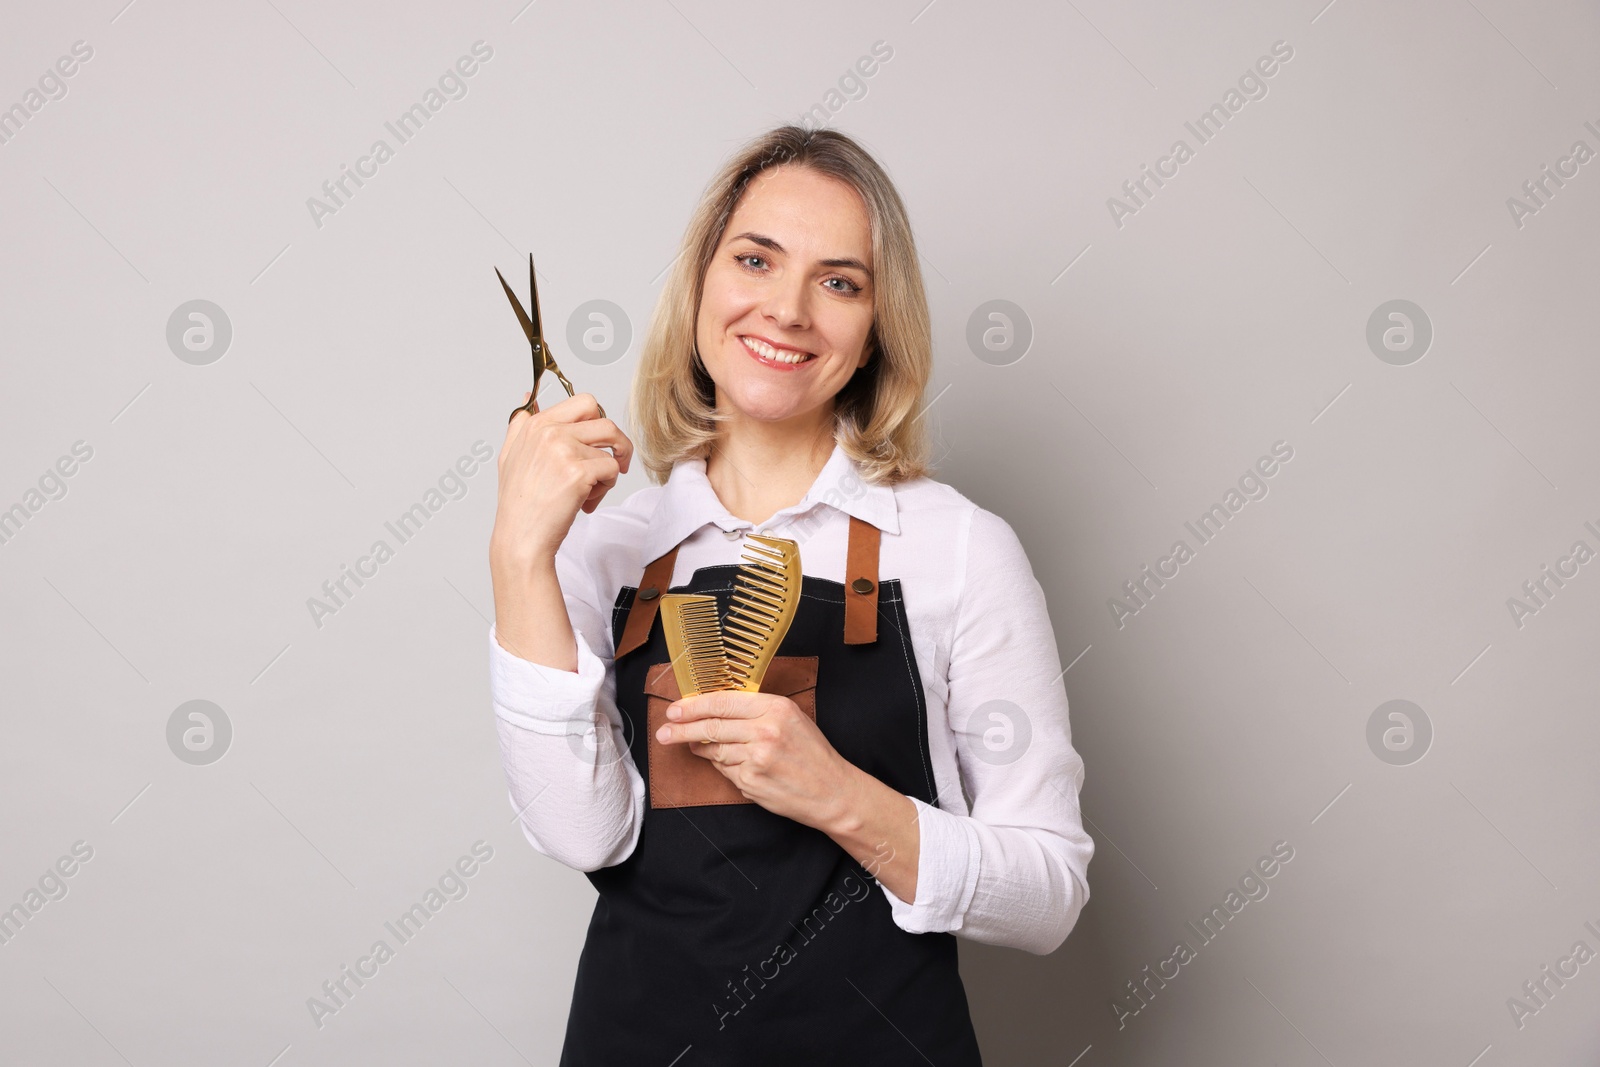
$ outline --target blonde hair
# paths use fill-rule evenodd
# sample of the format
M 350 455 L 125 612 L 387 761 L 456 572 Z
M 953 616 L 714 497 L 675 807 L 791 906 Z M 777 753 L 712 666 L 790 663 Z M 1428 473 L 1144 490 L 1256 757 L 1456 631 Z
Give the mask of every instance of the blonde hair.
M 643 343 L 628 405 L 637 453 L 655 484 L 664 483 L 679 458 L 706 457 L 728 415 L 715 412 L 715 388 L 696 350 L 696 324 L 706 272 L 730 218 L 751 180 L 766 170 L 786 165 L 807 167 L 852 186 L 864 200 L 869 220 L 874 273 L 874 319 L 866 344 L 870 358 L 835 395 L 835 439 L 873 484 L 889 484 L 928 474 L 928 442 L 924 425 L 916 418 L 931 372 L 931 328 L 923 282 L 908 215 L 894 185 L 876 161 L 851 138 L 835 131 L 787 125 L 773 129 L 746 144 L 709 183 L 690 220 Z

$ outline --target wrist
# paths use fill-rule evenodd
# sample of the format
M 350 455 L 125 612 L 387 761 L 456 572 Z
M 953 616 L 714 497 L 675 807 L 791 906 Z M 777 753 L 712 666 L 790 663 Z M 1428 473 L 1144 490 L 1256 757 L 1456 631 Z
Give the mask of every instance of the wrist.
M 866 807 L 865 786 L 870 782 L 876 781 L 855 765 L 841 759 L 842 782 L 833 792 L 834 800 L 831 810 L 825 813 L 820 829 L 840 843 L 857 840 L 862 834 L 865 824 Z
M 492 536 L 489 548 L 489 560 L 492 577 L 498 581 L 504 579 L 521 582 L 555 574 L 555 551 L 511 542 L 498 536 Z

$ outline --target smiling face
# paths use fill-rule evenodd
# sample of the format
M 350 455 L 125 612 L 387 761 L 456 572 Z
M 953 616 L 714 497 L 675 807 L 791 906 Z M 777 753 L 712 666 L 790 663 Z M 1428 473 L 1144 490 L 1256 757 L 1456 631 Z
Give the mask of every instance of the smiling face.
M 866 205 L 853 187 L 806 167 L 785 165 L 764 171 L 751 181 L 728 222 L 723 237 L 706 270 L 696 329 L 697 350 L 716 387 L 716 408 L 767 423 L 799 418 L 807 424 L 831 417 L 834 396 L 871 357 L 866 348 L 874 313 L 872 246 Z

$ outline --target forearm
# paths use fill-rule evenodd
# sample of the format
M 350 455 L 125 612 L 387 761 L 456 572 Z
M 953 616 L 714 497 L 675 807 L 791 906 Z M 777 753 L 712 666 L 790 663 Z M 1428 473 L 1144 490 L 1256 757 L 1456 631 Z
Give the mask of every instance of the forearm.
M 564 671 L 576 671 L 578 666 L 576 641 L 553 558 L 532 561 L 513 558 L 512 552 L 491 545 L 490 562 L 495 611 L 495 633 L 500 646 L 523 660 Z
M 920 832 L 915 804 L 906 796 L 859 768 L 846 764 L 849 768 L 849 787 L 842 791 L 844 798 L 839 811 L 822 829 L 864 867 L 883 886 L 908 903 L 915 901 L 920 851 Z
M 955 815 L 975 830 L 979 840 L 975 882 L 971 898 L 961 917 L 961 934 L 969 940 L 1046 955 L 1058 949 L 1074 927 L 1089 895 L 1085 874 L 1094 845 L 1081 831 L 1066 835 L 1016 827 L 997 826 Z
M 584 636 L 576 636 L 574 670 L 564 671 L 523 659 L 498 639 L 498 627 L 489 642 L 490 689 L 512 808 L 518 813 L 525 834 L 538 851 L 576 869 L 588 871 L 621 861 L 636 843 L 643 809 L 643 781 L 628 752 L 608 663 L 597 656 Z M 580 629 L 587 630 L 580 614 Z
M 500 716 L 496 721 L 511 805 L 526 837 L 537 851 L 576 870 L 590 871 L 622 861 L 637 843 L 643 808 L 643 782 L 610 730 L 599 724 L 593 739 L 528 730 Z

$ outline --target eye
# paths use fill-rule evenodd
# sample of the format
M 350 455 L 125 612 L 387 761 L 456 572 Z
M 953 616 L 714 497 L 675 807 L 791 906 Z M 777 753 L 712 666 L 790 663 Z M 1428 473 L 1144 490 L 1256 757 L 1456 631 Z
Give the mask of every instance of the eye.
M 841 276 L 836 276 L 825 281 L 828 282 L 842 282 L 845 288 L 837 288 L 832 291 L 847 294 L 852 294 L 861 292 L 863 287 Z
M 735 256 L 735 259 L 748 269 L 757 270 L 762 268 L 752 268 L 746 261 L 751 260 L 755 260 L 765 264 L 765 258 L 759 254 L 753 253 L 743 253 Z

